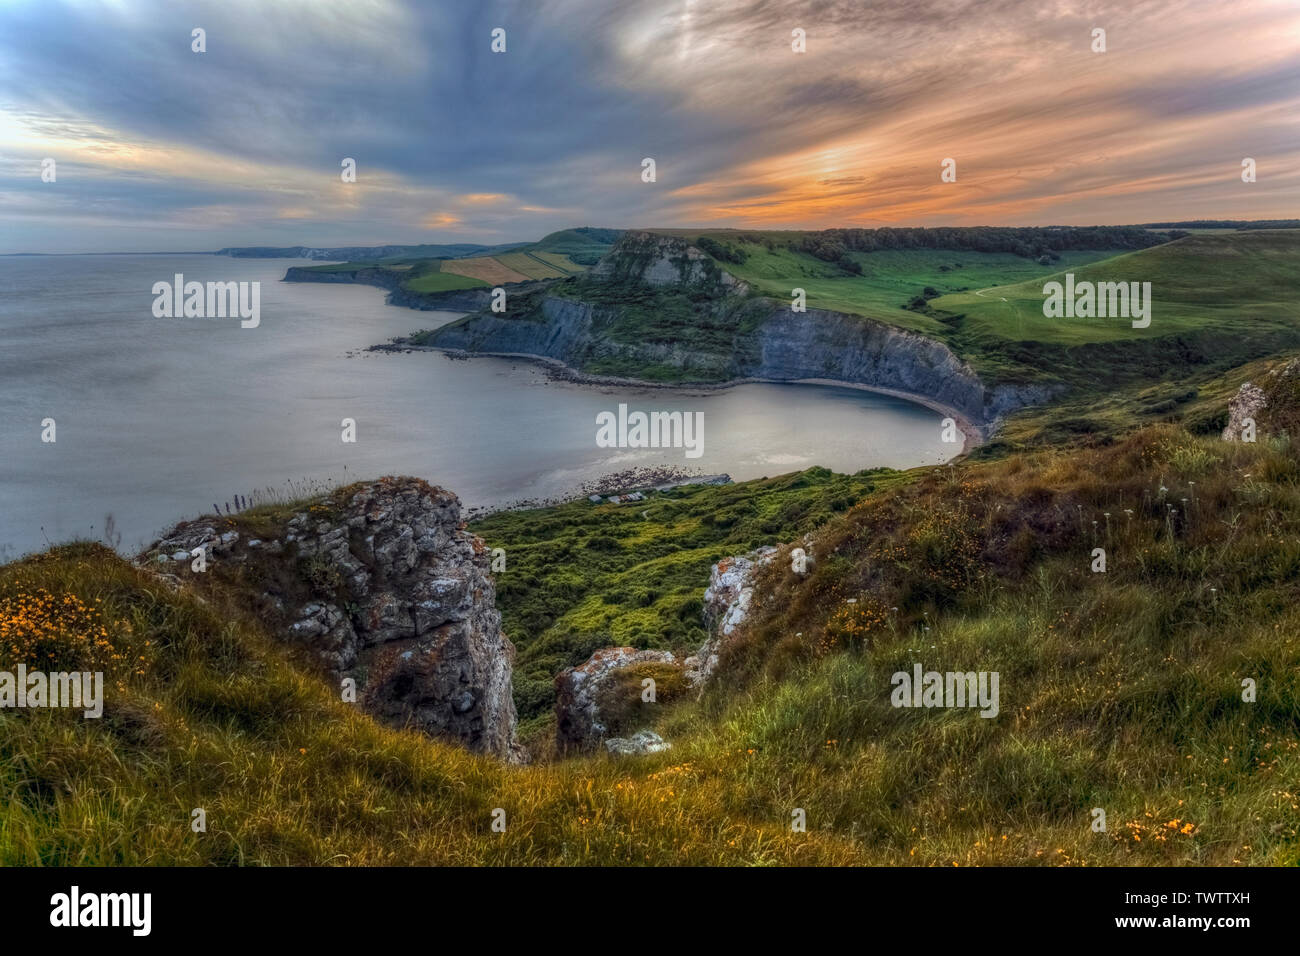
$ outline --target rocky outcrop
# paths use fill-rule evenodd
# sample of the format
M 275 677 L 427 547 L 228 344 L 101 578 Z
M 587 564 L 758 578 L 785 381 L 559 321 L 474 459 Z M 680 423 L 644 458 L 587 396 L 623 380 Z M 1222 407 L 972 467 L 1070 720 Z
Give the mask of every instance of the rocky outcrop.
M 291 515 L 272 535 L 251 536 L 239 518 L 197 520 L 176 527 L 141 557 L 151 565 L 184 577 L 193 575 L 191 552 L 203 546 L 210 573 L 228 582 L 260 581 L 265 590 L 249 597 L 259 616 L 277 621 L 280 635 L 309 655 L 333 684 L 346 688 L 345 680 L 355 681 L 357 703 L 386 724 L 416 729 L 516 763 L 526 757 L 516 741 L 516 715 L 512 697 L 513 646 L 502 632 L 483 541 L 463 529 L 457 496 L 415 478 L 386 478 L 340 490 Z
M 771 561 L 779 550 L 775 547 L 765 546 L 745 555 L 726 558 L 713 565 L 710 574 L 710 583 L 704 594 L 704 618 L 710 634 L 698 651 L 684 661 L 685 675 L 691 686 L 701 686 L 711 677 L 717 666 L 722 648 L 728 639 L 747 618 L 754 588 L 756 572 Z
M 1267 399 L 1263 390 L 1249 382 L 1245 382 L 1229 402 L 1228 409 L 1229 415 L 1227 424 L 1220 435 L 1223 441 L 1236 441 L 1241 439 L 1246 430 L 1246 419 L 1254 420 L 1258 424 L 1259 413 L 1267 406 Z
M 976 423 L 985 421 L 986 389 L 976 373 L 943 344 L 907 330 L 845 314 L 814 309 L 798 314 L 787 308 L 774 308 L 769 319 L 758 332 L 758 356 L 755 362 L 742 364 L 738 372 L 744 377 L 784 381 L 819 378 L 862 384 L 921 395 L 954 408 Z
M 564 298 L 546 297 L 539 304 L 540 320 L 522 319 L 484 312 L 439 328 L 426 341 L 439 348 L 469 352 L 515 353 L 554 359 L 569 364 L 583 364 L 587 351 L 595 341 L 592 323 L 598 319 L 598 307 Z
M 672 653 L 658 650 L 640 650 L 630 647 L 609 647 L 597 651 L 582 665 L 564 669 L 556 678 L 557 747 L 561 752 L 591 749 L 608 737 L 629 714 L 636 711 L 641 700 L 643 676 L 653 677 L 658 683 L 682 668 Z
M 664 740 L 655 732 L 644 729 L 628 738 L 611 738 L 605 741 L 607 752 L 613 755 L 626 756 L 641 756 L 665 751 L 671 749 L 672 745 Z
M 624 234 L 611 254 L 604 256 L 591 271 L 592 278 L 610 281 L 637 281 L 652 286 L 721 286 L 724 290 L 742 292 L 748 286 L 720 268 L 712 258 L 682 238 L 645 232 L 629 232 Z
M 754 589 L 756 572 L 776 557 L 779 549 L 768 545 L 741 556 L 724 559 L 712 566 L 709 585 L 704 594 L 704 618 L 710 635 L 696 653 L 681 661 L 668 651 L 609 646 L 597 651 L 581 666 L 566 668 L 556 678 L 556 742 L 559 752 L 591 750 L 603 740 L 611 753 L 651 753 L 669 746 L 646 729 L 628 738 L 612 736 L 629 723 L 634 727 L 647 716 L 641 707 L 644 678 L 654 678 L 658 700 L 666 703 L 682 690 L 701 687 L 712 676 L 724 645 L 746 619 Z
M 1242 440 L 1247 418 L 1255 421 L 1255 435 L 1259 439 L 1287 434 L 1293 441 L 1300 437 L 1300 357 L 1270 369 L 1259 381 L 1258 385 L 1246 381 L 1229 403 L 1227 424 L 1222 433 L 1223 440 L 1232 441 Z

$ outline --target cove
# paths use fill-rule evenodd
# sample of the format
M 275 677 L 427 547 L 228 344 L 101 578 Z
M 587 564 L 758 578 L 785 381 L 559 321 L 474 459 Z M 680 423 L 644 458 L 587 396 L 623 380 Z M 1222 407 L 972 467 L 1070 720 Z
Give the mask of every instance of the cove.
M 453 313 L 421 312 L 385 305 L 383 292 L 373 287 L 280 282 L 291 260 L 239 259 L 205 255 L 0 257 L 0 397 L 8 413 L 0 424 L 0 560 L 75 538 L 102 540 L 111 514 L 110 538 L 124 553 L 133 553 L 166 526 L 258 489 L 313 492 L 324 485 L 394 474 L 412 474 L 456 492 L 467 508 L 501 506 L 524 499 L 572 497 L 582 482 L 638 466 L 687 466 L 700 474 L 725 473 L 739 481 L 820 466 L 848 473 L 875 467 L 907 468 L 947 461 L 956 448 L 941 441 L 941 413 L 906 400 L 862 390 L 819 385 L 747 384 L 711 391 L 553 382 L 543 367 L 516 359 L 485 357 L 454 361 L 437 352 L 367 352 L 368 346 L 457 318 Z M 261 282 L 260 325 L 155 319 L 151 287 L 178 274 L 200 282 Z M 603 448 L 596 443 L 595 417 L 622 404 L 649 411 L 706 416 L 709 437 L 700 456 L 684 462 L 681 448 Z M 40 442 L 42 419 L 57 420 L 57 442 Z M 356 421 L 356 442 L 341 442 L 340 422 Z

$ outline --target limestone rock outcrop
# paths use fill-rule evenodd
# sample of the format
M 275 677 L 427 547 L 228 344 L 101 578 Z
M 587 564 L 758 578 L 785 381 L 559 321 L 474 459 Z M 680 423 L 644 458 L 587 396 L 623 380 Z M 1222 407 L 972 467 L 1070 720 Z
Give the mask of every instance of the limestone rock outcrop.
M 655 732 L 648 730 L 642 730 L 627 738 L 610 738 L 605 741 L 605 745 L 608 752 L 613 755 L 628 756 L 641 756 L 660 752 L 671 749 L 672 745 L 664 740 Z
M 658 682 L 680 672 L 681 665 L 671 652 L 656 650 L 640 650 L 630 647 L 608 647 L 597 651 L 581 666 L 565 668 L 556 678 L 557 747 L 561 752 L 592 749 L 617 729 L 618 717 L 634 712 L 641 701 L 643 676 L 650 676 Z
M 710 574 L 710 583 L 704 594 L 704 617 L 709 630 L 709 636 L 697 652 L 684 661 L 686 677 L 694 687 L 706 682 L 717 667 L 720 652 L 725 642 L 746 619 L 753 593 L 755 575 L 759 568 L 769 563 L 778 551 L 777 547 L 765 546 L 745 555 L 726 558 L 713 565 Z
M 1238 441 L 1243 439 L 1246 419 L 1254 419 L 1256 439 L 1261 440 L 1287 434 L 1293 442 L 1300 438 L 1300 357 L 1270 369 L 1256 384 L 1245 382 L 1229 403 L 1227 424 L 1220 437 L 1227 441 Z
M 1257 416 L 1268 405 L 1264 391 L 1259 387 L 1249 382 L 1245 382 L 1229 402 L 1228 409 L 1229 415 L 1227 424 L 1222 432 L 1221 437 L 1223 441 L 1236 441 L 1241 439 L 1246 428 L 1246 419 L 1257 420 Z
M 302 649 L 336 687 L 349 677 L 355 681 L 357 704 L 388 725 L 412 728 L 515 763 L 527 759 L 516 739 L 516 714 L 512 696 L 513 645 L 501 631 L 487 549 L 481 540 L 464 529 L 457 496 L 416 478 L 387 478 L 351 486 L 314 501 L 278 526 L 276 535 L 251 536 L 238 517 L 202 519 L 177 526 L 141 557 L 153 567 L 183 577 L 193 577 L 191 551 L 204 546 L 209 572 L 237 582 L 259 581 L 260 593 L 249 595 L 254 610 L 289 642 Z
M 623 234 L 616 247 L 616 254 L 605 255 L 590 272 L 594 278 L 608 280 L 635 280 L 654 286 L 717 285 L 728 290 L 744 291 L 748 286 L 717 266 L 713 259 L 681 237 L 650 233 L 629 231 Z

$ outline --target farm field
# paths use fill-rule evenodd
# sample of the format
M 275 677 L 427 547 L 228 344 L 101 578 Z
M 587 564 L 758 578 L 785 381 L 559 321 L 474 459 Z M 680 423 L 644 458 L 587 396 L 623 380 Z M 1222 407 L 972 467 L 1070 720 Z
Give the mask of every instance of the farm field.
M 430 269 L 407 280 L 403 283 L 407 289 L 416 292 L 436 292 L 453 291 L 487 286 L 489 283 L 477 277 L 434 269 Z M 439 264 L 434 262 L 434 266 Z
M 488 284 L 495 285 L 527 281 L 530 277 L 507 266 L 495 257 L 478 257 L 466 259 L 445 260 L 440 263 L 440 272 L 465 276 L 481 280 Z

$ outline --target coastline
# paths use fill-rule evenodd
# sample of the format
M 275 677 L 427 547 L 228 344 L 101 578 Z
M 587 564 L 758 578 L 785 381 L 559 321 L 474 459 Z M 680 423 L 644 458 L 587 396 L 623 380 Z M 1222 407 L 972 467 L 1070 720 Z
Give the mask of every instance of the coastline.
M 479 357 L 507 358 L 539 365 L 547 369 L 552 380 L 588 385 L 664 389 L 687 393 L 704 393 L 720 391 L 747 384 L 807 384 L 849 388 L 881 394 L 918 404 L 953 419 L 964 438 L 961 450 L 945 463 L 950 463 L 965 456 L 988 440 L 985 432 L 957 410 L 924 395 L 898 390 L 833 379 L 812 378 L 792 380 L 753 378 L 732 379 L 725 382 L 653 382 L 631 378 L 587 373 L 573 368 L 560 360 L 530 353 L 478 352 L 410 344 L 399 340 L 389 343 L 370 346 L 368 351 L 391 352 L 420 351 L 440 353 L 455 361 Z

